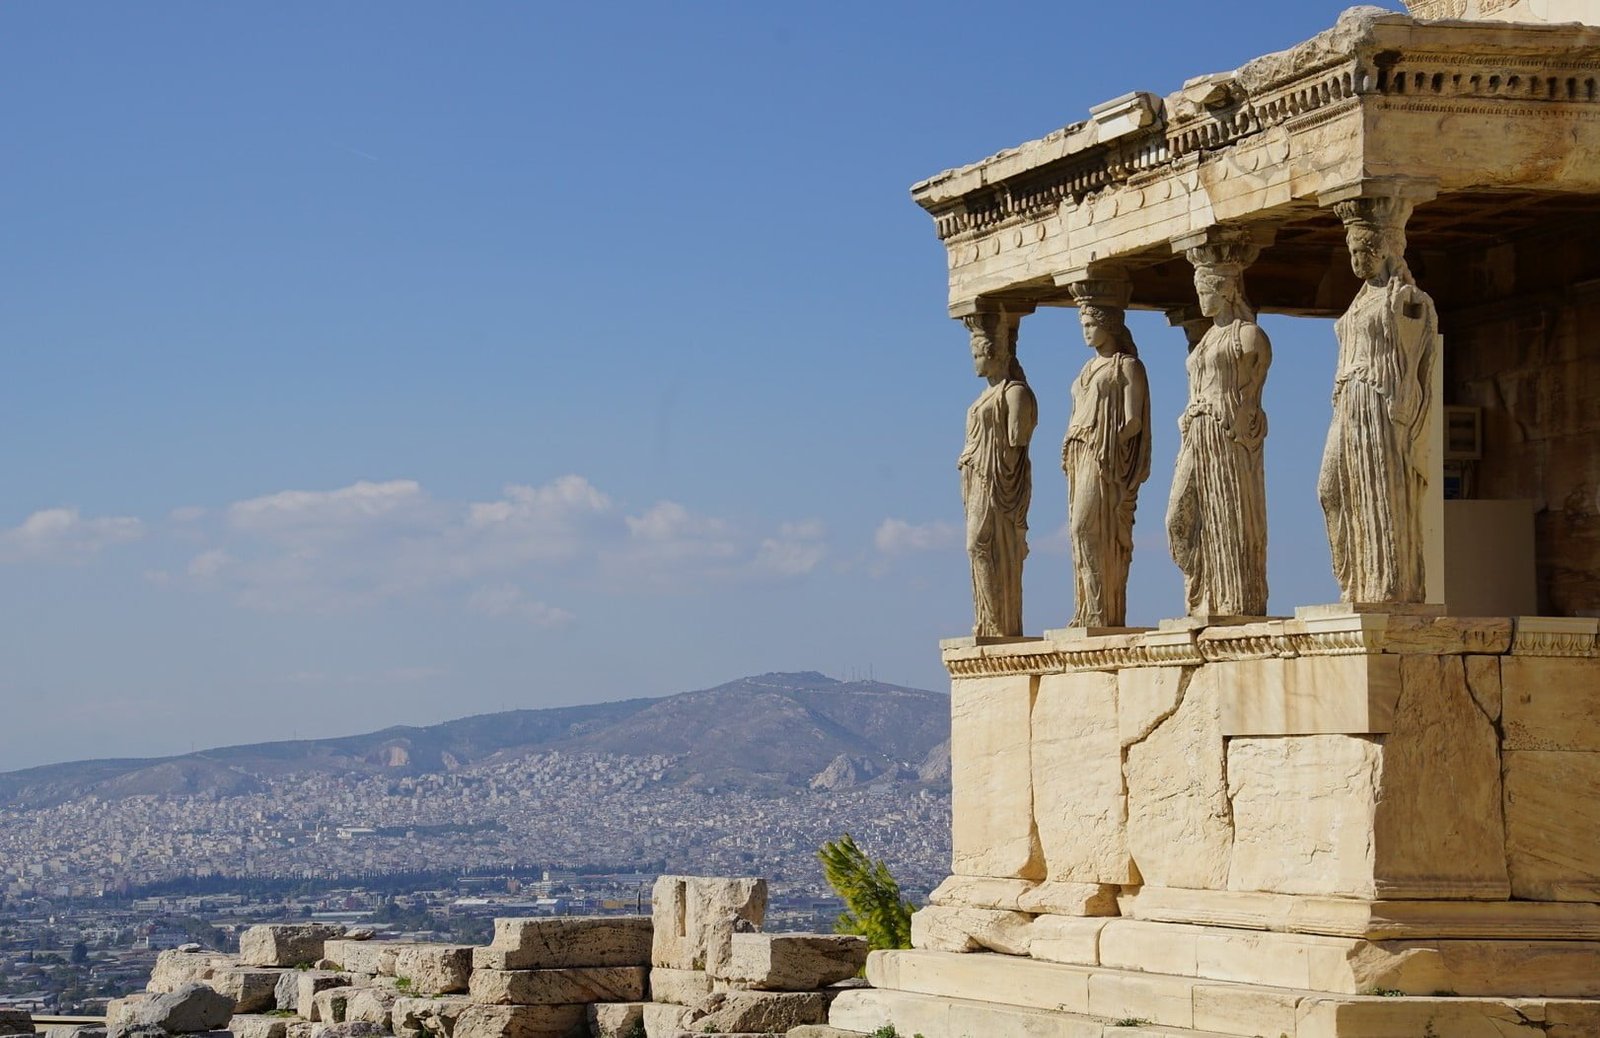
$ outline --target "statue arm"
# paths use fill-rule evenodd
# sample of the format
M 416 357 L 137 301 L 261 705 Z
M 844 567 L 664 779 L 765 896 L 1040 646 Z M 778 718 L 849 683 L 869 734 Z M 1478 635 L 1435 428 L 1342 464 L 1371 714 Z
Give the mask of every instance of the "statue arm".
M 1037 423 L 1037 405 L 1033 394 L 1026 384 L 1018 382 L 1011 385 L 1005 390 L 1007 407 L 1007 428 L 1006 432 L 1008 446 L 1015 448 L 1024 448 L 1028 446 Z
M 1123 367 L 1124 382 L 1123 393 L 1123 423 L 1118 435 L 1119 442 L 1126 442 L 1144 433 L 1146 402 L 1148 398 L 1148 383 L 1144 366 L 1135 358 L 1129 358 Z
M 1234 421 L 1234 437 L 1241 445 L 1253 449 L 1263 442 L 1267 433 L 1265 413 L 1261 406 L 1261 396 L 1272 357 L 1270 339 L 1255 323 L 1246 323 L 1240 329 L 1241 370 L 1239 379 L 1240 405 Z

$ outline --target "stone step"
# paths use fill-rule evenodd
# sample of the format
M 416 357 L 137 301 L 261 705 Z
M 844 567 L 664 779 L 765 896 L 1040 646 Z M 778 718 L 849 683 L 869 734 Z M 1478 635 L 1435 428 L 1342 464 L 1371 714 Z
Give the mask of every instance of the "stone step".
M 1161 1025 L 1136 1017 L 1104 1018 L 913 993 L 861 989 L 845 993 L 836 999 L 830 1015 L 830 1026 L 856 1034 L 870 1034 L 891 1023 L 901 1036 L 921 1035 L 925 1038 L 993 1038 L 1012 1036 L 1031 1038 L 1242 1038 L 1238 1033 L 1215 1032 Z
M 1463 996 L 1509 997 L 1531 994 L 1564 998 L 1600 997 L 1600 942 L 1572 940 L 1469 940 L 1435 939 L 1395 941 L 1253 930 L 1123 918 L 1033 917 L 1013 912 L 929 906 L 913 916 L 913 940 L 919 951 L 963 954 L 983 949 L 1071 966 L 1099 967 L 1346 994 L 1364 994 L 1377 990 L 1424 996 L 1444 991 Z
M 1424 997 L 1328 993 L 1100 967 L 1061 966 L 1014 956 L 907 951 L 874 953 L 867 966 L 872 990 L 842 994 L 828 1017 L 832 1025 L 869 1032 L 890 1021 L 903 1033 L 922 1032 L 926 1038 L 963 1038 L 964 1034 L 1024 1034 L 1032 1038 L 1094 1038 L 1131 1033 L 1114 1027 L 1119 1021 L 1144 1021 L 1141 1027 L 1167 1028 L 1172 1035 L 1217 1034 L 1238 1038 L 1423 1038 L 1431 1025 L 1438 1038 L 1593 1038 L 1600 1035 L 1600 999 Z

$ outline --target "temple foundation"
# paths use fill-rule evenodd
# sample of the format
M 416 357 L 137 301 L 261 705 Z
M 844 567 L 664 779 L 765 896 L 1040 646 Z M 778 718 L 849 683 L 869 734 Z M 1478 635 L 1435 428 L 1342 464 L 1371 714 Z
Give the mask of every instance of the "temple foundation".
M 1591 707 L 1600 675 L 1597 619 L 1464 617 L 1310 608 L 1296 618 L 1095 637 L 1055 636 L 993 645 L 955 644 L 943 653 L 953 679 L 954 873 L 915 917 L 914 950 L 874 953 L 867 972 L 874 989 L 842 995 L 831 1020 L 866 1033 L 886 1023 L 933 1038 L 973 1035 L 1214 1035 L 1306 1038 L 1600 1035 L 1600 829 L 1600 718 Z

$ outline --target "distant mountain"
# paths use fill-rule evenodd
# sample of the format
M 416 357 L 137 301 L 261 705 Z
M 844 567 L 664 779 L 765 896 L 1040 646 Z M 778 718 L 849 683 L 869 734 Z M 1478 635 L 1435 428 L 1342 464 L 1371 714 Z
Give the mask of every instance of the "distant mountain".
M 755 675 L 709 689 L 660 698 L 480 715 L 426 727 L 399 726 L 356 736 L 235 746 L 167 758 L 82 761 L 0 774 L 0 807 L 38 808 L 90 796 L 110 801 L 138 795 L 227 796 L 258 791 L 270 779 L 289 774 L 321 773 L 334 776 L 413 775 L 461 770 L 477 763 L 554 750 L 630 756 L 664 755 L 675 758 L 670 780 L 692 787 L 775 791 L 806 787 L 842 757 L 851 762 L 849 782 L 882 775 L 939 783 L 948 782 L 948 768 L 929 758 L 948 758 L 949 698 L 943 694 L 870 681 L 845 683 L 816 672 Z

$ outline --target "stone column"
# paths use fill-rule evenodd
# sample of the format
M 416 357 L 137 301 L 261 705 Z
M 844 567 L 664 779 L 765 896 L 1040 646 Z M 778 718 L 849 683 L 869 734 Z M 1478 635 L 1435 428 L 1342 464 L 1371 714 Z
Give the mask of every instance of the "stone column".
M 1349 309 L 1336 323 L 1339 351 L 1333 394 L 1333 415 L 1319 477 L 1319 497 L 1325 513 L 1333 565 L 1344 602 L 1354 604 L 1413 605 L 1430 601 L 1428 568 L 1429 528 L 1443 525 L 1437 448 L 1440 372 L 1438 320 L 1432 299 L 1417 285 L 1405 260 L 1405 227 L 1416 201 L 1434 196 L 1435 184 L 1408 179 L 1370 180 L 1321 198 L 1344 222 L 1353 271 L 1364 281 Z
M 1172 243 L 1194 266 L 1199 309 L 1212 322 L 1193 346 L 1187 360 L 1189 400 L 1179 421 L 1180 447 L 1166 522 L 1173 556 L 1184 575 L 1187 613 L 1192 617 L 1209 619 L 1265 615 L 1268 598 L 1266 566 L 1267 528 L 1263 447 L 1268 425 L 1262 406 L 1262 392 L 1271 361 L 1271 345 L 1244 293 L 1243 271 L 1259 254 L 1263 238 L 1243 229 L 1215 227 Z
M 1112 268 L 1092 268 L 1057 277 L 1057 283 L 1066 285 L 1077 303 L 1085 342 L 1092 352 L 1072 385 L 1072 412 L 1063 442 L 1062 463 L 1069 487 L 1069 533 L 1074 571 L 1075 611 L 1070 627 L 1092 631 L 1124 628 L 1126 624 L 1126 596 L 1138 493 L 1150 472 L 1151 439 L 1148 379 L 1124 317 L 1132 286 L 1123 270 Z
M 1032 488 L 1029 442 L 1037 423 L 1037 402 L 1015 353 L 1021 317 L 1033 308 L 977 305 L 961 316 L 969 331 L 974 372 L 987 383 L 967 413 L 965 446 L 958 460 L 966 525 L 966 545 L 971 565 L 975 622 L 972 634 L 981 640 L 1022 637 L 1022 571 L 1027 552 L 1027 520 Z

